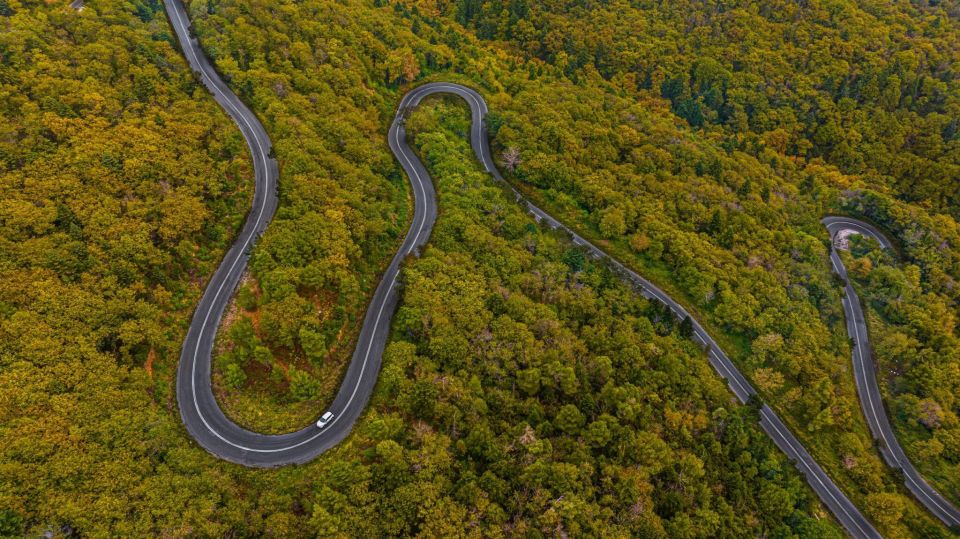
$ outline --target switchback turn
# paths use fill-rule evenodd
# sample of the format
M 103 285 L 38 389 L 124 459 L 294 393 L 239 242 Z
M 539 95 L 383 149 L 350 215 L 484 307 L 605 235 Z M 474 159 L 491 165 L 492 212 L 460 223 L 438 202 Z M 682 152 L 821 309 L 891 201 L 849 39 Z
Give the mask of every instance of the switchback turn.
M 368 307 L 355 350 L 341 386 L 330 407 L 335 417 L 322 431 L 312 424 L 296 432 L 280 435 L 263 435 L 243 429 L 227 418 L 216 403 L 211 384 L 211 359 L 215 335 L 227 304 L 246 267 L 251 246 L 268 225 L 276 208 L 277 163 L 270 157 L 270 140 L 258 119 L 223 82 L 190 34 L 190 24 L 184 5 L 177 0 L 164 0 L 164 5 L 191 68 L 239 127 L 253 156 L 256 181 L 253 207 L 239 235 L 209 282 L 191 322 L 178 366 L 177 393 L 182 419 L 189 433 L 201 446 L 218 457 L 246 466 L 271 467 L 307 462 L 347 437 L 371 396 L 378 375 L 392 319 L 399 297 L 397 281 L 401 262 L 409 254 L 418 254 L 429 238 L 438 211 L 432 178 L 406 142 L 404 116 L 427 96 L 441 93 L 457 95 L 465 100 L 471 110 L 471 145 L 481 164 L 497 181 L 504 181 L 492 158 L 484 123 L 488 108 L 480 93 L 461 85 L 441 82 L 422 85 L 405 94 L 388 132 L 389 145 L 411 182 L 414 201 L 413 220 L 402 245 L 384 273 Z M 568 234 L 573 242 L 595 258 L 604 260 L 647 298 L 661 302 L 679 319 L 689 318 L 693 326 L 692 338 L 705 349 L 711 365 L 727 382 L 741 404 L 758 394 L 700 323 L 667 294 L 534 205 L 511 187 L 517 202 L 525 206 L 538 222 Z M 760 406 L 760 426 L 795 463 L 820 498 L 853 537 L 880 538 L 879 533 L 827 475 L 787 427 L 767 405 Z
M 845 283 L 845 295 L 842 300 L 847 324 L 847 330 L 852 342 L 852 361 L 857 389 L 862 409 L 874 438 L 878 443 L 879 451 L 888 465 L 903 472 L 905 485 L 924 506 L 947 526 L 960 526 L 960 511 L 924 480 L 907 456 L 894 433 L 884 407 L 876 374 L 876 368 L 866 322 L 859 297 L 849 280 L 843 262 L 837 254 L 837 237 L 852 233 L 875 239 L 882 248 L 890 250 L 894 245 L 878 230 L 869 224 L 847 217 L 830 216 L 822 220 L 834 242 L 830 255 L 832 267 Z

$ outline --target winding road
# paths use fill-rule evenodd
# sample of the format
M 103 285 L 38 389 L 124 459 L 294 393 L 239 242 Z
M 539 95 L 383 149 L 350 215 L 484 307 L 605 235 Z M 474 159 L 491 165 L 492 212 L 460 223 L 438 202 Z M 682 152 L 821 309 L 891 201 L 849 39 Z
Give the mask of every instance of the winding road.
M 192 319 L 182 350 L 177 375 L 177 398 L 183 422 L 191 436 L 205 449 L 218 457 L 247 466 L 272 467 L 309 461 L 347 437 L 368 401 L 376 382 L 392 318 L 398 299 L 397 277 L 402 259 L 426 243 L 436 216 L 436 203 L 433 186 L 419 161 L 406 167 L 414 188 L 415 209 L 413 223 L 400 249 L 388 267 L 371 300 L 358 339 L 358 344 L 339 390 L 329 409 L 336 415 L 323 431 L 312 425 L 295 432 L 281 435 L 264 435 L 241 428 L 225 416 L 216 401 L 211 384 L 211 359 L 216 333 L 226 307 L 246 268 L 251 247 L 270 222 L 277 206 L 278 166 L 270 156 L 270 140 L 258 119 L 223 82 L 192 36 L 185 6 L 178 0 L 164 0 L 166 11 L 190 66 L 217 101 L 235 121 L 248 143 L 255 169 L 255 193 L 251 211 L 237 238 L 209 282 Z M 412 153 L 396 132 L 400 124 L 395 124 L 390 136 L 394 151 Z
M 514 196 L 540 224 L 564 231 L 593 258 L 602 259 L 648 298 L 665 304 L 678 319 L 690 318 L 693 327 L 692 338 L 705 349 L 711 365 L 726 381 L 741 404 L 758 394 L 701 324 L 667 294 L 525 199 L 505 182 L 495 166 L 484 125 L 487 105 L 479 93 L 465 86 L 443 82 L 425 84 L 405 94 L 388 132 L 388 144 L 410 180 L 414 201 L 414 217 L 402 245 L 384 273 L 368 307 L 354 353 L 339 390 L 329 409 L 335 417 L 322 431 L 312 424 L 302 430 L 282 435 L 264 435 L 241 428 L 225 416 L 216 401 L 211 384 L 211 358 L 216 332 L 226 307 L 247 265 L 250 248 L 269 224 L 277 207 L 278 164 L 270 157 L 271 142 L 259 120 L 222 81 L 192 35 L 186 9 L 179 0 L 164 0 L 165 9 L 191 68 L 240 129 L 250 148 L 255 170 L 255 193 L 251 211 L 240 233 L 209 282 L 191 322 L 182 350 L 177 375 L 177 397 L 183 422 L 191 436 L 210 453 L 229 461 L 252 467 L 271 467 L 308 462 L 345 438 L 365 408 L 375 386 L 399 293 L 397 282 L 402 260 L 411 254 L 418 254 L 429 238 L 437 213 L 436 194 L 428 171 L 405 141 L 404 116 L 427 96 L 440 93 L 458 95 L 470 106 L 472 121 L 470 139 L 473 150 L 486 171 L 513 190 Z M 856 377 L 859 391 L 873 399 L 863 409 L 888 449 L 884 454 L 890 463 L 905 470 L 908 485 L 920 498 L 927 497 L 943 511 L 933 511 L 947 523 L 956 522 L 956 510 L 924 482 L 910 465 L 896 441 L 883 411 L 857 297 L 848 285 L 845 306 L 852 334 L 864 346 L 856 346 L 855 353 L 866 350 L 860 362 L 864 372 Z M 812 488 L 852 537 L 877 539 L 881 535 L 827 475 L 778 416 L 766 405 L 760 407 L 760 426 L 804 474 Z M 824 222 L 833 233 L 843 224 L 828 217 Z M 884 243 L 884 238 L 866 225 L 855 224 Z M 846 274 L 835 252 L 830 255 L 838 272 Z
M 960 526 L 960 511 L 925 481 L 908 458 L 893 431 L 883 403 L 877 378 L 876 367 L 869 339 L 868 329 L 858 294 L 848 279 L 847 273 L 834 244 L 830 254 L 831 263 L 835 272 L 841 277 L 845 284 L 845 295 L 842 299 L 847 325 L 847 330 L 852 342 L 852 358 L 856 385 L 862 409 L 874 439 L 878 441 L 879 451 L 888 465 L 903 472 L 905 485 L 924 506 L 947 526 Z M 824 217 L 822 222 L 827 228 L 832 239 L 836 239 L 839 233 L 850 232 L 872 238 L 884 249 L 893 249 L 893 244 L 878 230 L 869 224 L 846 217 Z

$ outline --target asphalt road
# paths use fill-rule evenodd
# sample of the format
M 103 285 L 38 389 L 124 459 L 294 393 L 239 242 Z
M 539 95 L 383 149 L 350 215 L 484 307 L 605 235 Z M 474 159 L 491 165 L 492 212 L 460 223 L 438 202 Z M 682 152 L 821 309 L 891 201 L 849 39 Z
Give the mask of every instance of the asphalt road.
M 389 145 L 411 182 L 415 204 L 414 217 L 403 244 L 383 275 L 367 310 L 358 343 L 340 389 L 329 409 L 336 415 L 323 431 L 311 424 L 300 431 L 282 435 L 265 435 L 245 430 L 226 418 L 217 404 L 211 388 L 211 355 L 215 334 L 227 304 L 247 264 L 250 247 L 268 225 L 276 208 L 277 165 L 269 156 L 270 140 L 258 119 L 224 84 L 189 33 L 189 21 L 184 6 L 177 0 L 163 1 L 188 62 L 206 87 L 237 124 L 248 143 L 254 163 L 256 180 L 253 206 L 238 237 L 209 282 L 191 322 L 182 351 L 177 378 L 177 396 L 183 422 L 193 438 L 211 454 L 239 464 L 257 467 L 271 467 L 307 462 L 345 438 L 364 409 L 375 385 L 399 292 L 397 284 L 400 262 L 408 255 L 418 253 L 430 236 L 437 210 L 434 187 L 425 167 L 406 143 L 404 115 L 428 95 L 439 93 L 457 94 L 467 102 L 472 114 L 471 144 L 481 164 L 496 180 L 503 181 L 491 155 L 483 121 L 488 108 L 482 97 L 471 88 L 449 83 L 429 83 L 409 91 L 403 98 L 388 134 Z M 767 405 L 760 408 L 760 426 L 792 460 L 844 528 L 854 537 L 875 538 L 881 536 L 817 464 L 795 436 Z M 604 260 L 648 298 L 665 304 L 680 320 L 689 316 L 684 308 L 661 290 L 529 202 L 514 189 L 514 197 L 542 224 L 565 232 L 592 257 Z M 699 322 L 691 317 L 694 340 L 705 348 L 711 365 L 726 380 L 737 399 L 744 403 L 757 393 Z
M 712 367 L 727 381 L 732 392 L 741 403 L 756 395 L 756 391 L 700 323 L 666 293 L 527 200 L 503 179 L 492 157 L 483 121 L 488 109 L 481 95 L 474 90 L 460 85 L 448 83 L 429 83 L 410 91 L 402 101 L 400 113 L 413 107 L 428 95 L 436 93 L 452 93 L 461 97 L 470 105 L 472 119 L 471 144 L 480 162 L 488 173 L 509 187 L 517 202 L 525 206 L 537 221 L 543 225 L 565 232 L 575 244 L 583 248 L 592 258 L 604 260 L 615 271 L 631 283 L 646 297 L 666 305 L 678 319 L 690 318 L 693 327 L 692 338 L 705 349 Z M 827 475 L 773 410 L 764 404 L 760 410 L 760 426 L 795 464 L 804 475 L 813 489 L 851 536 L 859 538 L 877 538 L 881 536 L 872 525 Z M 404 145 L 403 158 L 398 153 L 398 160 L 420 164 L 415 155 Z M 390 133 L 397 129 L 396 119 Z M 420 165 L 421 174 L 425 174 L 424 166 Z
M 203 83 L 240 128 L 250 148 L 255 170 L 255 194 L 252 208 L 239 235 L 208 284 L 191 322 L 182 350 L 177 377 L 177 396 L 183 422 L 191 436 L 203 447 L 214 455 L 239 464 L 258 467 L 272 467 L 309 461 L 345 438 L 362 412 L 374 388 L 398 295 L 397 277 L 402 259 L 426 243 L 436 216 L 436 205 L 433 186 L 418 160 L 405 166 L 413 185 L 415 209 L 413 222 L 400 249 L 385 272 L 368 308 L 355 351 L 339 391 L 329 408 L 336 416 L 322 431 L 312 424 L 299 431 L 282 435 L 265 435 L 245 430 L 226 418 L 217 403 L 211 387 L 211 354 L 217 329 L 225 309 L 247 265 L 250 248 L 272 219 L 277 203 L 276 189 L 278 174 L 277 164 L 269 156 L 270 140 L 258 119 L 223 82 L 190 34 L 190 23 L 184 6 L 177 0 L 163 0 L 166 10 L 188 62 Z M 400 156 L 409 151 L 404 142 L 397 139 L 397 124 L 390 132 L 391 146 Z
M 874 438 L 878 443 L 879 450 L 888 465 L 903 472 L 905 485 L 924 506 L 947 526 L 960 526 L 960 511 L 925 481 L 907 457 L 894 433 L 885 410 L 877 379 L 876 368 L 864 315 L 859 297 L 848 279 L 846 270 L 835 248 L 831 248 L 830 256 L 833 269 L 845 282 L 845 296 L 842 301 L 847 322 L 847 330 L 852 342 L 852 359 L 856 384 L 862 409 Z M 842 230 L 852 230 L 861 235 L 875 239 L 884 249 L 893 249 L 892 243 L 878 230 L 869 224 L 846 217 L 826 217 L 822 221 L 829 231 L 832 239 Z

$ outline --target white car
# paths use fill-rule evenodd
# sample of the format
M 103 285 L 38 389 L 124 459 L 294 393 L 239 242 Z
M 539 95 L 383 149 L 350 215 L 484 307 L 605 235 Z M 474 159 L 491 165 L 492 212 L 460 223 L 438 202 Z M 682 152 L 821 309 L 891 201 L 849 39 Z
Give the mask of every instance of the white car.
M 317 422 L 316 425 L 318 428 L 322 429 L 334 418 L 334 414 L 330 411 L 326 411 Z

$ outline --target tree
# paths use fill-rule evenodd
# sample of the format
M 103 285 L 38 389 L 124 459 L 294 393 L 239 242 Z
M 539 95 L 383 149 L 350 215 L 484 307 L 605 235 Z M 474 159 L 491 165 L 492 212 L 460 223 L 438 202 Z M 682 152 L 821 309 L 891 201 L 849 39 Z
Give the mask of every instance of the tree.
M 518 386 L 523 393 L 531 396 L 535 395 L 539 392 L 541 376 L 540 370 L 536 368 L 530 368 L 518 372 Z
M 522 162 L 520 151 L 517 147 L 513 146 L 506 149 L 502 154 L 502 160 L 505 167 L 509 172 L 513 173 Z
M 237 295 L 237 302 L 245 311 L 253 311 L 257 306 L 257 299 L 250 287 L 246 285 L 242 285 L 239 289 Z
M 584 416 L 576 406 L 572 404 L 567 404 L 560 408 L 555 418 L 556 426 L 568 434 L 574 434 L 578 433 L 584 422 Z
M 323 334 L 304 324 L 299 331 L 299 341 L 301 346 L 306 354 L 308 359 L 315 365 L 320 365 L 327 354 L 326 339 Z
M 300 296 L 295 294 L 278 301 L 265 303 L 261 309 L 261 329 L 266 340 L 271 343 L 289 348 L 295 346 L 304 317 L 308 315 L 311 309 L 310 304 Z
M 902 518 L 905 507 L 904 501 L 900 495 L 893 493 L 880 492 L 867 494 L 865 511 L 869 518 L 878 524 L 881 529 L 893 528 Z
M 305 401 L 315 399 L 320 388 L 320 383 L 305 371 L 290 367 L 287 372 L 290 382 L 290 393 L 293 398 L 298 401 Z
M 246 373 L 243 370 L 236 362 L 229 362 L 223 370 L 224 377 L 228 386 L 235 389 L 243 386 L 247 379 Z
M 602 212 L 599 225 L 601 234 L 605 237 L 610 238 L 616 238 L 622 236 L 626 233 L 627 227 L 623 211 L 617 207 L 612 207 Z

